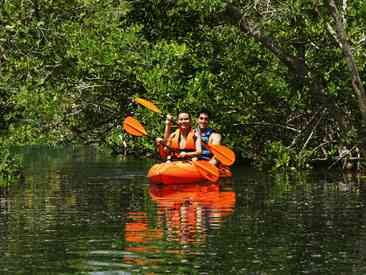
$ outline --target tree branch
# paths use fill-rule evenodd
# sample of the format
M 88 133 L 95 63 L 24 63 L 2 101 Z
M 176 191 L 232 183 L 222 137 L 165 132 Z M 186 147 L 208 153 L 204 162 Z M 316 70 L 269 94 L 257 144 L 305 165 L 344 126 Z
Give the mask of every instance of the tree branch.
M 344 25 L 345 18 L 339 11 L 335 2 L 335 0 L 329 0 L 329 4 L 331 15 L 335 22 L 335 29 L 337 37 L 339 41 L 349 69 L 351 73 L 352 77 L 352 86 L 358 98 L 359 107 L 362 117 L 363 128 L 366 126 L 366 96 L 365 89 L 363 85 L 360 77 L 358 68 L 354 59 L 352 52 L 345 29 L 345 23 Z M 344 0 L 343 3 L 345 6 L 346 0 Z
M 302 46 L 298 47 L 299 51 L 299 56 L 294 56 L 292 55 L 277 43 L 270 38 L 270 37 L 265 35 L 263 31 L 256 25 L 248 19 L 248 17 L 244 16 L 239 8 L 231 4 L 226 4 L 225 10 L 226 18 L 235 24 L 239 24 L 240 31 L 244 34 L 248 35 L 252 37 L 259 42 L 266 48 L 270 51 L 284 64 L 293 72 L 294 72 L 298 80 L 303 81 L 305 73 L 305 64 L 304 51 Z

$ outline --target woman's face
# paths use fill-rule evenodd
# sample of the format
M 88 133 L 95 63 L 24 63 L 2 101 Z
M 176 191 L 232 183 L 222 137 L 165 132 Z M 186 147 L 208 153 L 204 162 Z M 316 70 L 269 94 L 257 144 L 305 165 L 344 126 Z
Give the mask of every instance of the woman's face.
M 182 129 L 187 129 L 191 128 L 191 121 L 190 117 L 188 113 L 180 113 L 178 116 L 178 122 L 177 122 L 179 127 Z

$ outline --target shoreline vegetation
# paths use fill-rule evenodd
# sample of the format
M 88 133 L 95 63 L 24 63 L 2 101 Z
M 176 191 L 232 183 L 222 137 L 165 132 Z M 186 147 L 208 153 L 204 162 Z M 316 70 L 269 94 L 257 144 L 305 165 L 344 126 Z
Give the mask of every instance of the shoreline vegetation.
M 366 77 L 366 21 L 366 2 L 361 0 L 337 2 L 333 0 L 325 2 L 302 0 L 273 2 L 267 1 L 248 1 L 244 4 L 236 1 L 213 0 L 105 1 L 88 0 L 56 1 L 29 1 L 13 0 L 0 3 L 0 138 L 2 146 L 36 144 L 79 144 L 108 145 L 113 154 L 153 155 L 155 149 L 152 140 L 131 138 L 121 131 L 121 123 L 127 114 L 132 113 L 145 125 L 152 137 L 160 136 L 163 131 L 162 118 L 136 105 L 130 100 L 139 97 L 154 101 L 164 113 L 174 113 L 184 108 L 193 114 L 205 107 L 211 112 L 213 126 L 224 136 L 224 143 L 235 151 L 240 162 L 248 160 L 257 167 L 274 171 L 300 170 L 323 164 L 330 169 L 348 169 L 362 171 L 366 150 L 366 95 L 364 85 Z M 8 173 L 16 175 L 21 163 L 3 151 L 1 169 L 3 176 Z
M 9 186 L 10 184 L 20 182 L 23 176 L 22 175 L 22 170 L 23 166 L 22 161 L 18 155 L 14 155 L 12 156 L 8 148 L 1 146 L 0 147 L 0 188 L 3 188 Z

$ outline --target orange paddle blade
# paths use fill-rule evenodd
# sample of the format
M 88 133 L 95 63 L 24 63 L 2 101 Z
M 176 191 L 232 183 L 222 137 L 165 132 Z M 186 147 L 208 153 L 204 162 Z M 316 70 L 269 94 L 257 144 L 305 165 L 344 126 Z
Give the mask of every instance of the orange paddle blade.
M 130 116 L 129 116 L 124 120 L 123 125 L 123 129 L 128 133 L 135 136 L 142 136 L 147 135 L 147 134 L 144 128 L 141 123 L 134 118 Z
M 204 144 L 208 149 L 215 157 L 216 159 L 224 165 L 226 166 L 230 166 L 235 162 L 236 158 L 234 151 L 227 147 L 223 145 L 209 144 Z
M 193 160 L 192 162 L 199 171 L 202 176 L 206 179 L 212 182 L 217 182 L 219 178 L 219 172 L 218 168 L 214 165 L 206 161 L 202 160 Z
M 152 102 L 145 99 L 139 98 L 135 98 L 134 101 L 139 104 L 154 112 L 161 113 L 161 110 L 153 103 Z

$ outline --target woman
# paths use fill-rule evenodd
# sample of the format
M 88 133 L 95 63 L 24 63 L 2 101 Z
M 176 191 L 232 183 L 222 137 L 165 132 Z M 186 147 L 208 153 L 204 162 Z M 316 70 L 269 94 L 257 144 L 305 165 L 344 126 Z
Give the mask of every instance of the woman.
M 200 137 L 192 128 L 192 123 L 191 116 L 188 112 L 182 111 L 177 115 L 177 121 L 178 129 L 174 132 L 170 134 L 170 129 L 173 123 L 172 122 L 171 116 L 168 115 L 166 122 L 166 126 L 164 134 L 164 139 L 159 138 L 155 139 L 159 146 L 159 152 L 162 157 L 166 157 L 168 161 L 173 158 L 182 159 L 189 159 L 200 156 L 202 152 L 202 149 Z M 166 144 L 166 146 L 162 146 L 161 144 Z

